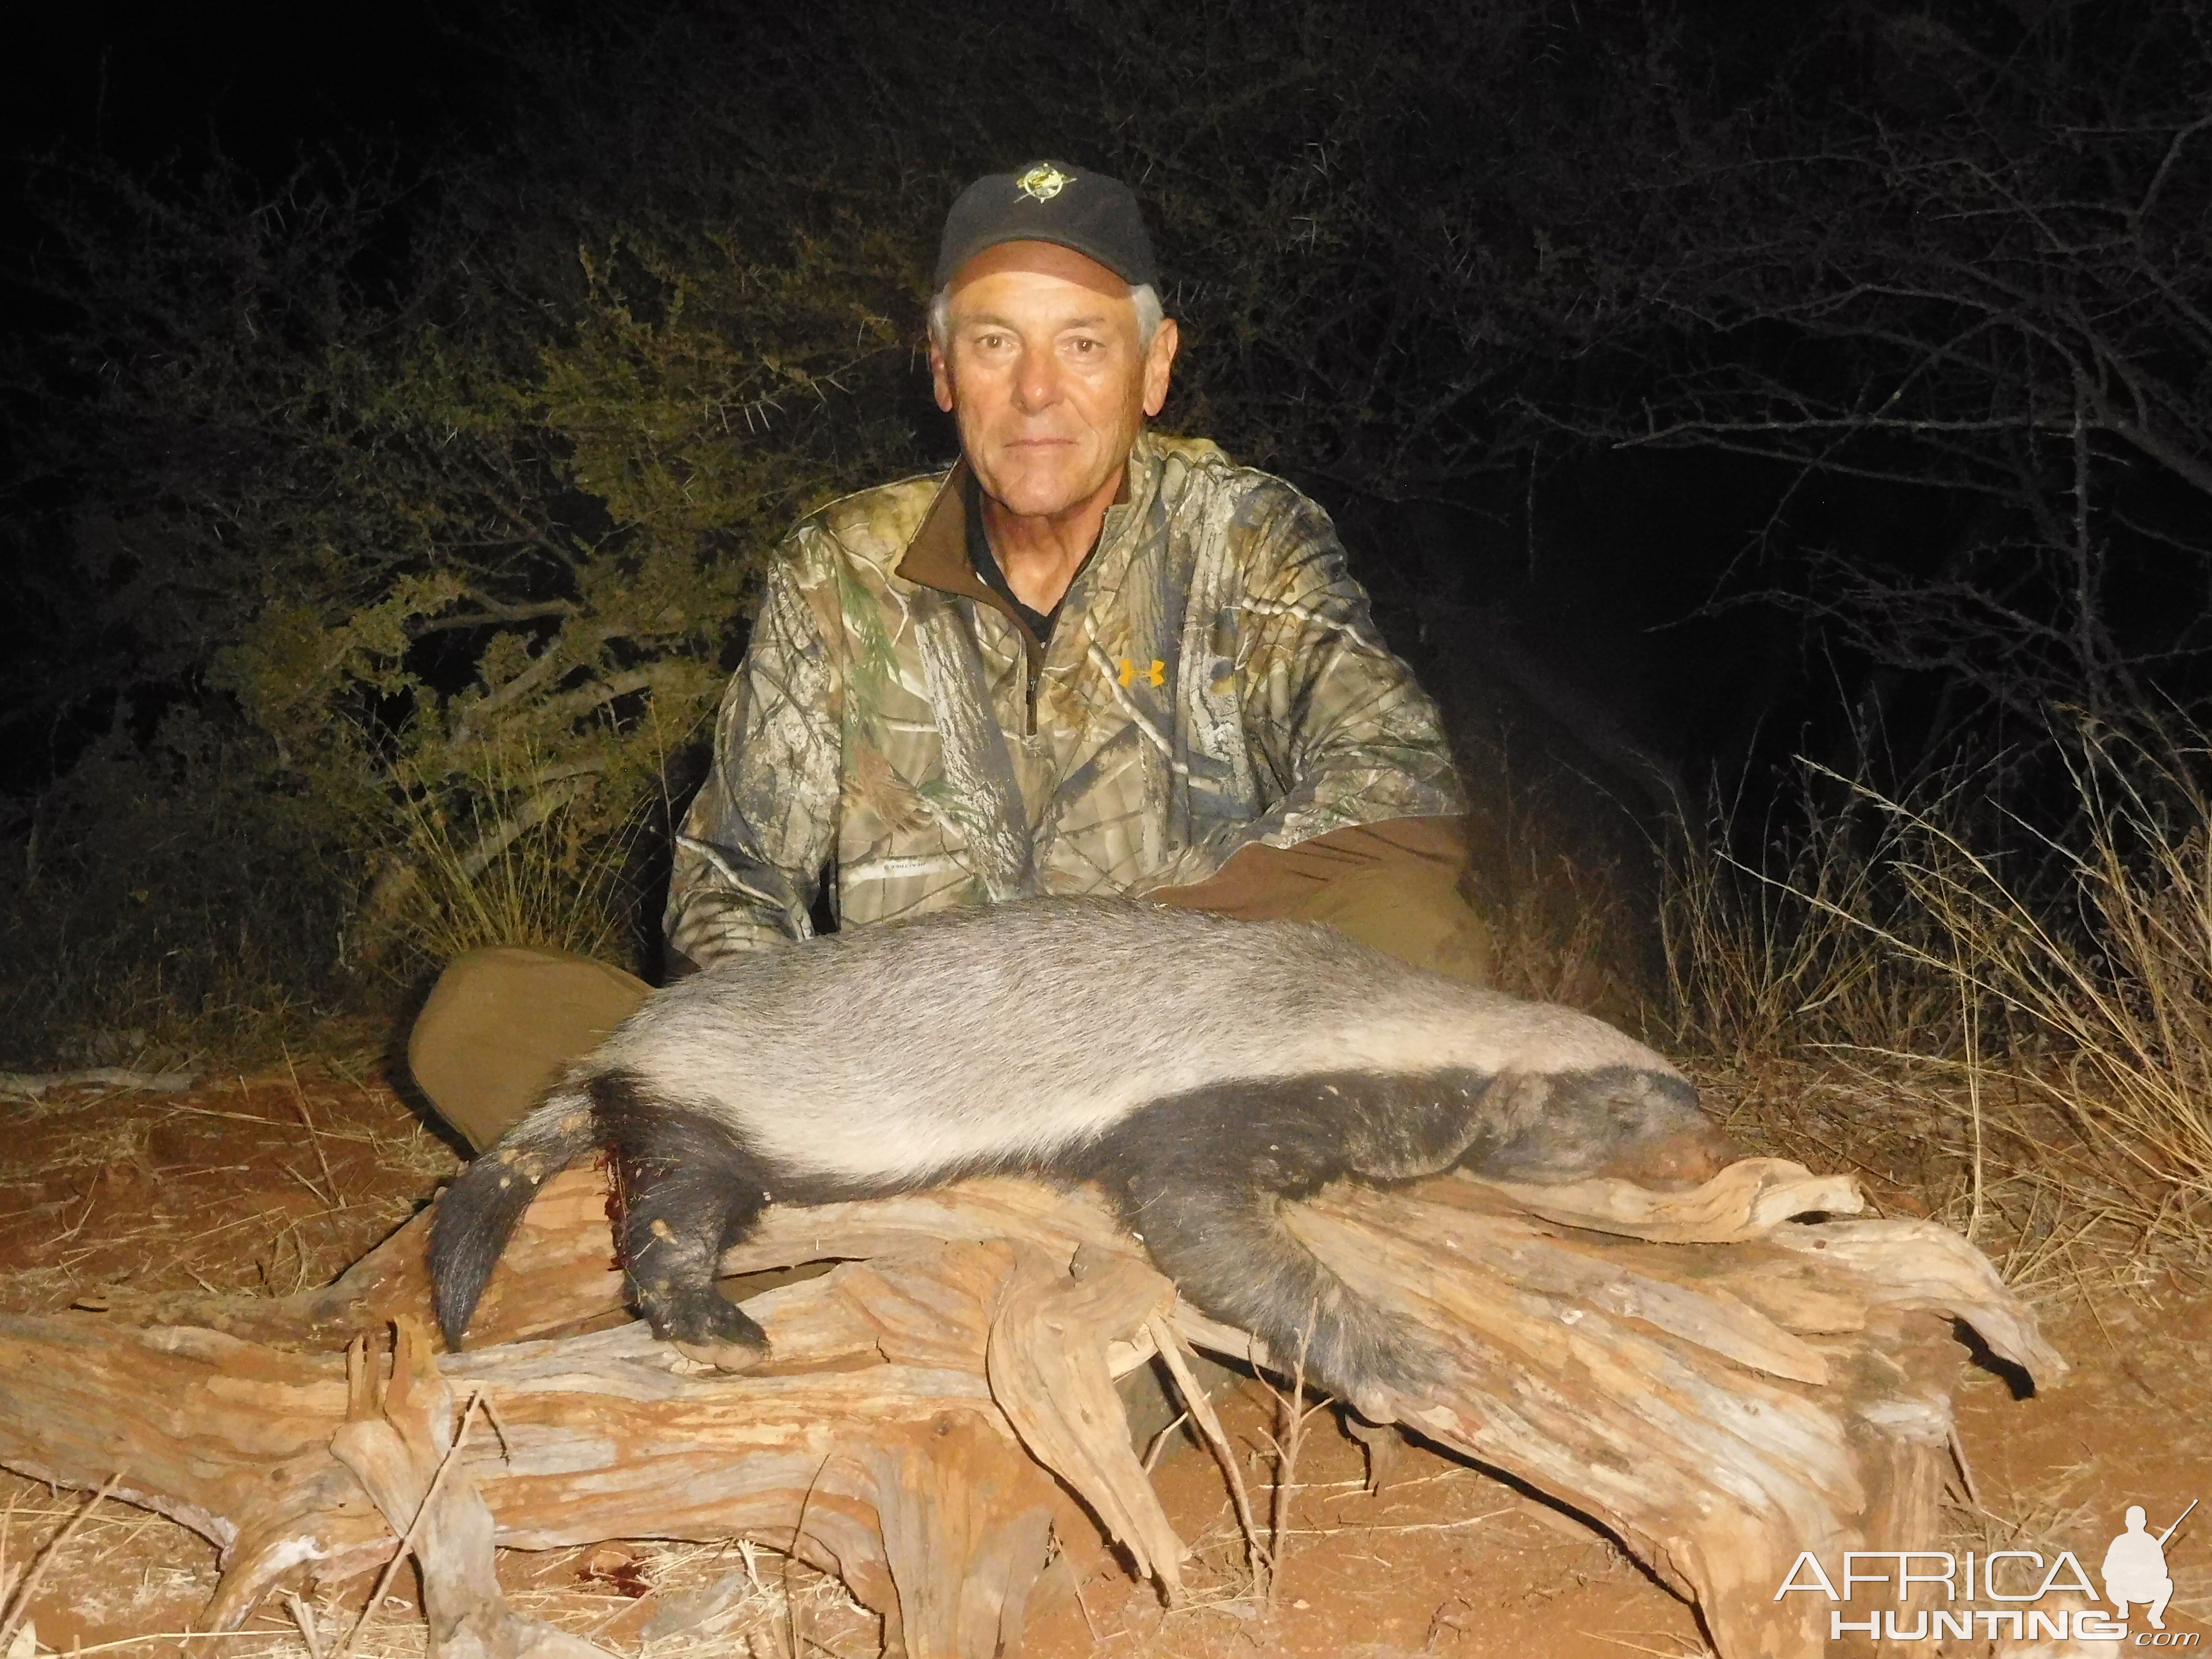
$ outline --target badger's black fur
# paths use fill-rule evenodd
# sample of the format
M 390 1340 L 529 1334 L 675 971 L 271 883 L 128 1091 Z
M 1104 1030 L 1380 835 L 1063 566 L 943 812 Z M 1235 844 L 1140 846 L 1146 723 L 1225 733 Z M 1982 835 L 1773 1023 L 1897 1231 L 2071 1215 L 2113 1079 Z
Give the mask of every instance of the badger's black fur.
M 1256 1335 L 1346 1398 L 1420 1379 L 1431 1352 L 1418 1334 L 1357 1297 L 1286 1231 L 1277 1206 L 1344 1176 L 1399 1181 L 1462 1164 L 1498 1176 L 1547 1182 L 1677 1158 L 1681 1176 L 1703 1175 L 1725 1146 L 1698 1112 L 1694 1090 L 1663 1058 L 1600 1021 L 1417 970 L 1318 925 L 1241 922 L 1119 900 L 1044 900 L 957 911 L 732 959 L 659 992 L 440 1198 L 429 1253 L 437 1313 L 456 1348 L 516 1220 L 546 1178 L 600 1147 L 613 1154 L 630 1295 L 654 1329 L 689 1353 L 738 1370 L 766 1354 L 765 1334 L 714 1288 L 720 1254 L 750 1234 L 765 1206 L 885 1195 L 994 1170 L 1097 1182 L 1194 1304 Z

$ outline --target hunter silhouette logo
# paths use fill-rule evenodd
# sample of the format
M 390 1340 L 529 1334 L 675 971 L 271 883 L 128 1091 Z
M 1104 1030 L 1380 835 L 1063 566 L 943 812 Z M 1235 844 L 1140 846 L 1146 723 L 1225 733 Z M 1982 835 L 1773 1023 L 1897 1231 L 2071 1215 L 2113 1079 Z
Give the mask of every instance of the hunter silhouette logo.
M 2141 1505 L 2130 1505 L 2125 1512 L 2125 1530 L 2111 1541 L 2100 1568 L 2107 1600 L 2115 1606 L 2117 1619 L 2126 1620 L 2130 1603 L 2145 1605 L 2148 1621 L 2154 1631 L 2165 1630 L 2162 1615 L 2174 1589 L 2164 1557 L 2164 1546 L 2197 1504 L 2195 1499 L 2165 1531 L 2153 1537 L 2147 1530 L 2147 1510 Z

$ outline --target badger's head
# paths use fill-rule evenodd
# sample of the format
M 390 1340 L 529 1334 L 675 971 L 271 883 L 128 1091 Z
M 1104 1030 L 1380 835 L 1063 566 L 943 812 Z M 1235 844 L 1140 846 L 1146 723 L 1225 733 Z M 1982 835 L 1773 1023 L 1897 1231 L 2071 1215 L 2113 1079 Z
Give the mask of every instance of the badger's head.
M 1559 1006 L 1473 991 L 1463 995 L 1454 1036 L 1492 1079 L 1482 1097 L 1476 1133 L 1460 1161 L 1462 1166 L 1494 1178 L 1555 1185 L 1597 1176 L 1616 1176 L 1653 1186 L 1687 1186 L 1705 1181 L 1741 1155 L 1701 1109 L 1696 1088 L 1662 1054 L 1601 1019 Z
M 1487 1093 L 1484 1127 L 1461 1160 L 1464 1166 L 1493 1178 L 1557 1185 L 1597 1176 L 1616 1176 L 1656 1188 L 1700 1184 L 1741 1155 L 1702 1110 L 1695 1087 L 1662 1061 L 1656 1065 L 1613 1064 L 1576 1070 L 1518 1073 L 1500 1077 Z

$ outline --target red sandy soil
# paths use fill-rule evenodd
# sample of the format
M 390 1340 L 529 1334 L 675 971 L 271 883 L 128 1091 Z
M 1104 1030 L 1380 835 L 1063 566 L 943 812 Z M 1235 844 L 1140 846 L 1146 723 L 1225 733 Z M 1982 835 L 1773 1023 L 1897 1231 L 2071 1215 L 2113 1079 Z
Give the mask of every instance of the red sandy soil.
M 1271 1605 L 1255 1593 L 1217 1465 L 1189 1445 L 1170 1451 L 1155 1475 L 1178 1531 L 1198 1542 L 1193 1607 L 1168 1614 L 1149 1589 L 1109 1574 L 1031 1624 L 1030 1659 L 1279 1655 L 1302 1659 L 1573 1659 L 1707 1652 L 1696 1616 L 1601 1534 L 1458 1460 L 1411 1446 L 1382 1492 L 1365 1492 L 1364 1454 L 1324 1411 L 1313 1417 L 1294 1472 L 1285 1567 Z M 329 1279 L 409 1214 L 458 1164 L 452 1152 L 387 1089 L 318 1068 L 175 1096 L 71 1094 L 0 1104 L 0 1310 L 120 1318 L 138 1297 L 205 1290 L 280 1295 Z M 2145 1504 L 2155 1530 L 2212 1488 L 2212 1292 L 2164 1275 L 2154 1282 L 2043 1310 L 2051 1333 L 2077 1369 L 2064 1386 L 2022 1401 L 1990 1373 L 1972 1371 L 1958 1400 L 1960 1432 L 1978 1503 L 1956 1508 L 1954 1548 L 2073 1549 L 2094 1572 L 2129 1503 Z M 526 1608 L 626 1654 L 863 1655 L 876 1651 L 874 1625 L 829 1584 L 788 1574 L 772 1553 L 688 1547 L 611 1545 L 501 1559 L 502 1577 Z M 215 1583 L 212 1549 L 185 1529 L 111 1503 L 57 1555 L 31 1605 L 40 1648 L 66 1651 L 133 1638 L 124 1653 L 171 1652 Z M 2212 1504 L 2179 1532 L 2166 1552 L 2179 1589 L 2168 1629 L 2201 1633 L 2212 1607 Z M 6 1563 L 20 1565 L 49 1540 L 81 1499 L 0 1474 Z M 1275 1403 L 1255 1384 L 1230 1401 L 1224 1415 L 1248 1455 L 1248 1479 L 1263 1507 L 1273 1486 Z M 408 1573 L 358 1648 L 364 1659 L 422 1650 Z M 305 1654 L 291 1621 L 270 1604 L 245 1638 L 192 1643 L 193 1655 Z M 367 1580 L 340 1587 L 321 1607 L 325 1634 L 361 1608 Z M 1920 1654 L 1987 1652 L 1930 1644 L 1900 1650 Z M 738 1611 L 676 1626 L 738 1597 Z

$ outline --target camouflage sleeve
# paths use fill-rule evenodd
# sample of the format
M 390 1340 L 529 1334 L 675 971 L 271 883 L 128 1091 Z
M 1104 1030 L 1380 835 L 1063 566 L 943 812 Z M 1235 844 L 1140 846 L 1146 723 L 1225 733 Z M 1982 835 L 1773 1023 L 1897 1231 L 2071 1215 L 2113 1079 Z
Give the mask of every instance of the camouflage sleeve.
M 1341 544 L 1325 511 L 1295 490 L 1277 483 L 1254 503 L 1244 588 L 1243 719 L 1255 750 L 1280 795 L 1261 817 L 1240 826 L 1218 850 L 1223 859 L 1249 841 L 1286 847 L 1334 830 L 1398 817 L 1462 813 L 1467 806 L 1434 704 L 1376 632 L 1366 595 L 1349 573 Z
M 729 683 L 717 716 L 711 772 L 687 813 L 678 838 L 663 931 L 672 949 L 696 967 L 738 951 L 763 948 L 811 935 L 810 912 L 834 844 L 841 751 L 830 659 L 792 561 L 784 558 L 771 569 L 744 659 Z

